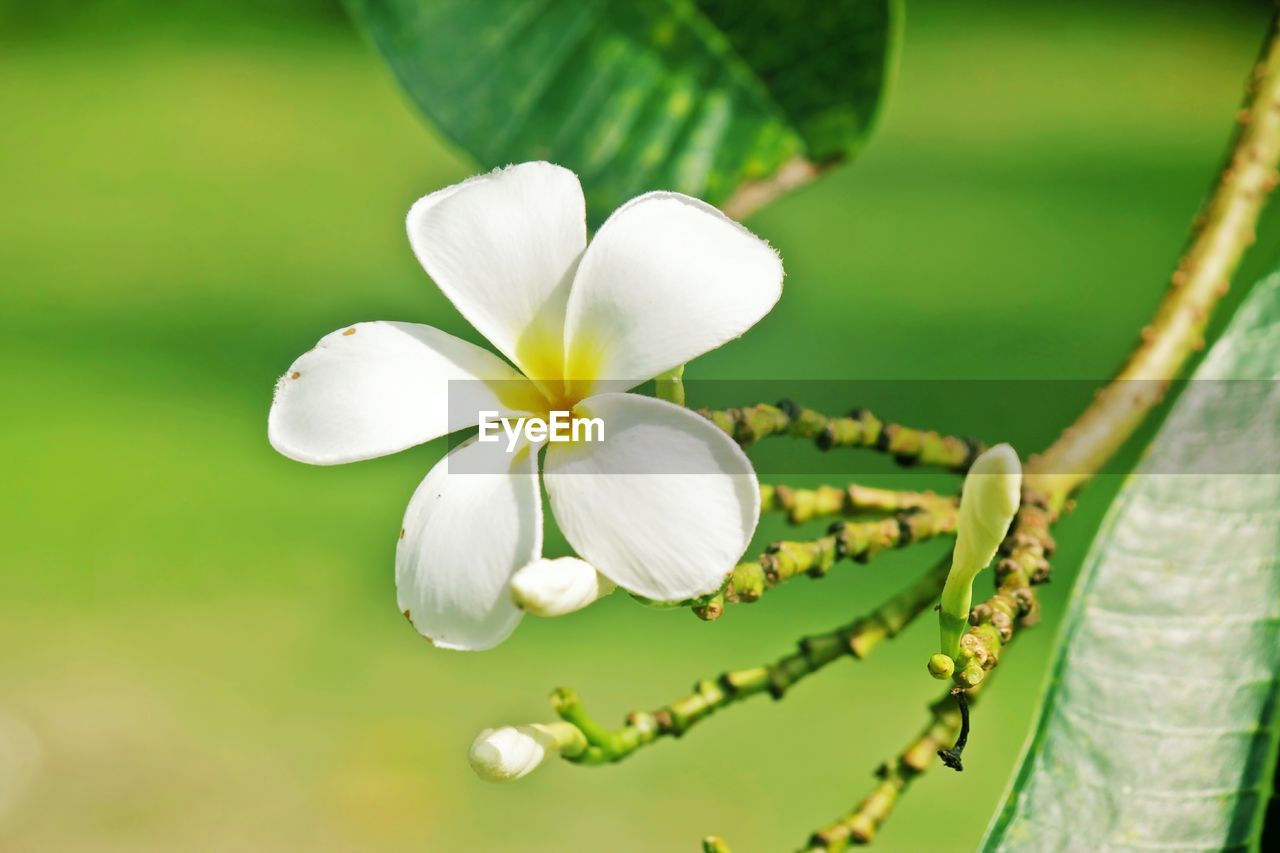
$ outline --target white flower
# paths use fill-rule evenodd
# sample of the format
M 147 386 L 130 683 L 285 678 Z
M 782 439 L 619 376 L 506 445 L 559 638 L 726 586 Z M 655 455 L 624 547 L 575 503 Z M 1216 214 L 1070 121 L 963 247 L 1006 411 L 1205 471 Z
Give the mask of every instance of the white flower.
M 512 594 L 517 605 L 525 612 L 541 616 L 560 616 L 582 609 L 615 589 L 616 584 L 604 577 L 592 566 L 579 559 L 567 556 L 553 560 L 545 559 L 536 560 L 517 571 L 511 581 Z
M 476 738 L 469 751 L 469 761 L 476 774 L 485 781 L 496 782 L 510 781 L 521 778 L 536 769 L 545 759 L 549 753 L 558 751 L 554 737 L 534 725 L 506 726 L 495 729 L 484 729 Z
M 392 453 L 478 423 L 482 409 L 513 417 L 545 417 L 555 409 L 605 421 L 607 441 L 547 444 L 542 477 L 561 530 L 579 555 L 620 587 L 649 599 L 674 601 L 712 593 L 744 552 L 759 517 L 758 487 L 751 465 L 736 444 L 703 418 L 677 405 L 622 392 L 741 335 L 769 311 L 781 294 L 782 263 L 768 245 L 709 205 L 680 194 L 661 192 L 640 196 L 615 211 L 587 247 L 583 195 L 574 173 L 547 163 L 527 163 L 474 178 L 419 199 L 408 215 L 408 234 L 417 259 L 458 309 L 515 367 L 485 350 L 425 325 L 390 322 L 361 323 L 332 333 L 296 361 L 280 381 L 268 423 L 271 444 L 287 457 L 315 464 L 338 464 Z M 514 572 L 541 557 L 542 511 L 535 444 L 507 456 L 503 444 L 471 441 L 454 449 L 429 472 L 409 502 L 397 550 L 397 587 L 400 606 L 418 630 L 441 647 L 488 649 L 508 636 L 522 617 L 508 587 Z M 450 406 L 450 382 L 468 391 L 468 404 Z

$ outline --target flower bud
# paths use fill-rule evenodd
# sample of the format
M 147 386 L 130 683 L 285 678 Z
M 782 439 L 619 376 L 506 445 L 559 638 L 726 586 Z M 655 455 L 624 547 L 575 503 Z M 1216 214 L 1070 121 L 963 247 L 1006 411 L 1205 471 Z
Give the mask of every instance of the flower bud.
M 974 577 L 992 560 L 1018 509 L 1021 489 L 1021 467 L 1017 455 L 1008 444 L 1000 444 L 986 451 L 975 460 L 965 479 L 960 503 L 956 542 L 951 565 L 941 598 L 940 619 L 941 653 L 954 658 L 959 655 L 959 641 L 967 629 Z
M 541 616 L 559 616 L 584 608 L 615 588 L 615 584 L 605 578 L 586 562 L 571 556 L 555 559 L 537 559 L 516 572 L 511 581 L 512 594 L 517 605 L 527 612 Z
M 975 661 L 971 661 L 964 667 L 959 676 L 959 682 L 969 688 L 975 687 L 983 681 L 985 676 L 985 671 L 980 664 Z
M 521 725 L 482 730 L 469 750 L 469 760 L 472 768 L 483 781 L 504 782 L 521 778 L 536 769 L 551 751 L 557 751 L 556 738 L 536 725 Z
M 976 573 L 990 563 L 1006 533 L 1019 505 L 1021 485 L 1021 467 L 1017 455 L 1008 444 L 999 444 L 981 454 L 972 465 L 965 479 L 961 498 L 953 565 Z
M 953 673 L 955 668 L 955 664 L 952 658 L 944 654 L 938 653 L 931 656 L 928 663 L 928 669 L 933 677 L 940 680 L 950 678 Z

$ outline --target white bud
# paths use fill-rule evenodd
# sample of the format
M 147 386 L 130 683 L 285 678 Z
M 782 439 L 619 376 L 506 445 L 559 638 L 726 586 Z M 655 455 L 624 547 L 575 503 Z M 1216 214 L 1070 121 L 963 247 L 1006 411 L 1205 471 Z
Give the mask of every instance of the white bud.
M 482 730 L 469 750 L 469 760 L 473 769 L 482 780 L 492 782 L 505 782 L 521 778 L 536 769 L 551 752 L 559 752 L 555 737 L 540 726 L 534 725 L 521 725 Z
M 959 510 L 956 541 L 951 565 L 940 600 L 940 627 L 941 653 L 930 662 L 930 669 L 939 677 L 945 677 L 946 663 L 953 664 L 960 651 L 960 640 L 967 629 L 974 577 L 991 561 L 1006 534 L 1020 503 L 1021 467 L 1018 457 L 1008 444 L 1000 444 L 986 451 L 975 460 L 964 481 Z
M 517 605 L 528 613 L 541 616 L 560 616 L 583 608 L 616 589 L 616 585 L 601 575 L 587 563 L 572 556 L 554 559 L 537 559 L 516 572 L 511 581 L 512 594 Z
M 999 444 L 982 453 L 973 463 L 964 481 L 960 505 L 953 565 L 962 571 L 976 574 L 990 562 L 1006 534 L 1020 503 L 1021 479 L 1021 466 L 1017 455 L 1008 444 Z

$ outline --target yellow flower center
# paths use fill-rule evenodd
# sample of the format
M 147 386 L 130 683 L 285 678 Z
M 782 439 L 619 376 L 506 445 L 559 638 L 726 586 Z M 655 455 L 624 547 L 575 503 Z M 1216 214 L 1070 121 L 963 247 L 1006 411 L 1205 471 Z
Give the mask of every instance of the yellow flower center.
M 524 383 L 505 383 L 499 394 L 500 402 L 505 406 L 527 412 L 546 419 L 552 411 L 576 412 L 578 403 L 595 392 L 599 378 L 601 358 L 598 347 L 584 343 L 575 345 L 566 358 L 563 352 L 560 335 L 540 334 L 531 329 L 517 344 L 516 353 L 529 381 L 528 386 Z

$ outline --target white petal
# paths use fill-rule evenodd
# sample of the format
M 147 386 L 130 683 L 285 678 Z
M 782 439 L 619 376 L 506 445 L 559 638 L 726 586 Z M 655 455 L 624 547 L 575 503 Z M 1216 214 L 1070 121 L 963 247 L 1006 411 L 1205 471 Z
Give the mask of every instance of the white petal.
M 562 362 L 565 307 L 573 272 L 586 244 L 585 205 L 576 175 L 565 169 L 542 161 L 507 167 L 420 198 L 406 219 L 410 242 L 421 264 L 449 299 L 476 328 L 531 378 L 559 378 Z
M 440 648 L 479 650 L 496 646 L 512 632 L 522 617 L 509 592 L 510 577 L 520 568 L 540 556 L 542 539 L 541 502 L 536 473 L 536 450 L 527 446 L 508 457 L 504 444 L 473 441 L 453 450 L 428 473 L 409 502 L 396 555 L 396 578 L 399 607 L 416 629 Z M 469 473 L 506 470 L 510 473 Z
M 721 431 L 697 414 L 667 402 L 631 394 L 608 393 L 586 399 L 575 408 L 576 415 L 604 420 L 604 442 L 551 443 L 544 462 L 544 479 L 556 519 L 573 548 L 604 575 L 631 592 L 656 600 L 675 601 L 715 592 L 744 552 L 758 522 L 760 503 L 756 474 L 741 449 Z
M 781 295 L 783 269 L 779 257 L 765 242 L 708 204 L 677 193 L 655 192 L 634 199 L 617 210 L 599 230 L 582 259 L 570 294 L 566 327 L 566 378 L 573 380 L 600 379 L 625 381 L 626 388 L 655 376 L 742 335 L 771 309 Z
M 523 377 L 494 354 L 434 328 L 419 324 L 378 321 L 355 324 L 327 335 L 314 348 L 297 359 L 277 384 L 268 424 L 268 436 L 273 447 L 287 457 L 312 464 L 336 464 L 387 455 L 477 423 L 479 410 L 514 411 L 508 403 L 518 403 L 522 387 L 532 391 Z
M 512 578 L 511 587 L 516 604 L 524 611 L 539 616 L 560 616 L 582 609 L 615 589 L 616 585 L 600 574 L 588 563 L 571 556 L 553 559 L 539 559 L 521 568 Z

